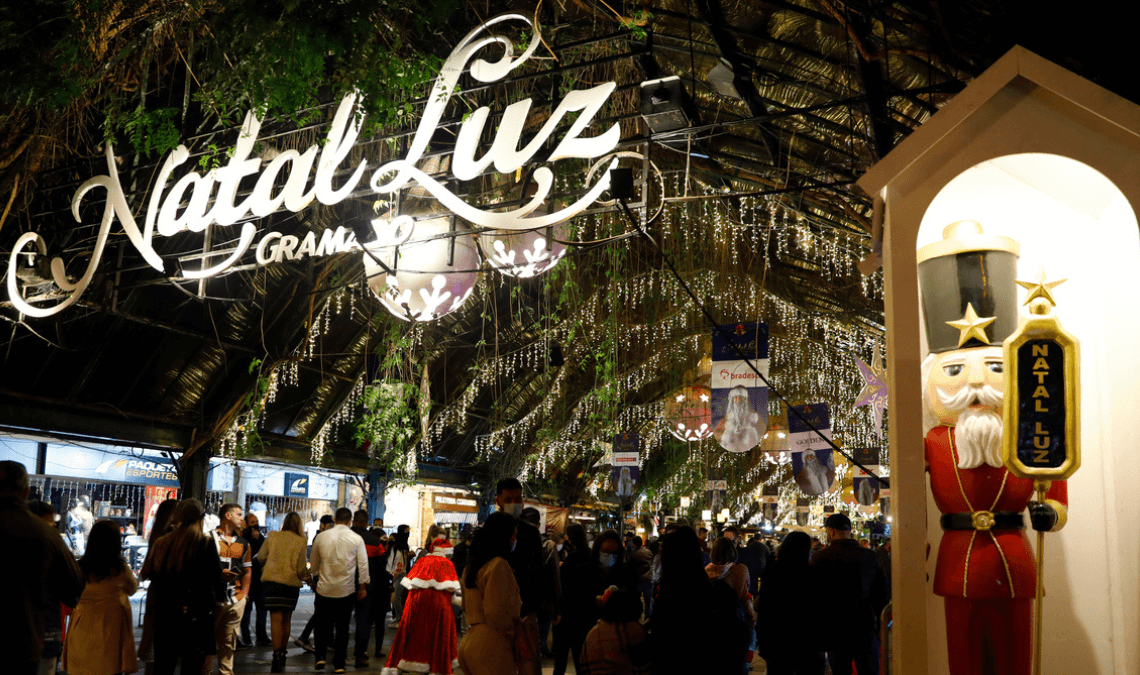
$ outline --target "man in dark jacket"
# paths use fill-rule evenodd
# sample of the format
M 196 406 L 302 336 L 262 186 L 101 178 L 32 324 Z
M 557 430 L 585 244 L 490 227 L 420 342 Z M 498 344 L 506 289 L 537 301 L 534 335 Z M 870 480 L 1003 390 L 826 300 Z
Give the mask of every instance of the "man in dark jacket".
M 851 522 L 845 514 L 837 513 L 828 517 L 824 523 L 829 545 L 814 555 L 810 563 L 816 571 L 821 588 L 824 608 L 820 614 L 826 625 L 820 626 L 833 675 L 850 675 L 853 660 L 859 675 L 879 675 L 878 619 L 886 603 L 886 586 L 884 576 L 873 552 L 860 546 L 851 536 Z
M 252 562 L 250 591 L 241 622 L 241 641 L 238 648 L 249 648 L 253 643 L 250 628 L 251 615 L 256 611 L 256 618 L 255 622 L 257 646 L 271 646 L 272 642 L 267 634 L 266 627 L 267 610 L 264 603 L 264 597 L 261 581 L 262 569 L 261 565 L 257 560 L 258 553 L 265 540 L 260 528 L 259 521 L 256 515 L 248 512 L 245 518 L 246 527 L 242 532 L 242 537 L 249 543 Z
M 0 575 L 10 581 L 6 592 L 0 595 L 0 652 L 4 659 L 4 672 L 16 675 L 32 675 L 37 673 L 42 652 L 46 611 L 60 612 L 60 607 L 44 607 L 44 595 L 52 595 L 67 606 L 75 607 L 83 588 L 82 576 L 74 557 L 66 547 L 59 533 L 29 511 L 25 505 L 29 490 L 28 476 L 24 465 L 13 461 L 0 461 L 0 537 L 14 554 L 0 556 Z
M 386 562 L 385 549 L 379 538 L 368 529 L 368 511 L 358 509 L 354 514 L 351 530 L 363 538 L 368 558 L 370 581 L 367 585 L 367 593 L 363 599 L 357 599 L 354 609 L 356 614 L 355 669 L 365 668 L 369 666 L 368 647 L 372 624 L 376 623 L 376 656 L 381 657 L 385 627 L 384 618 L 389 609 L 391 587 L 391 579 L 385 569 Z

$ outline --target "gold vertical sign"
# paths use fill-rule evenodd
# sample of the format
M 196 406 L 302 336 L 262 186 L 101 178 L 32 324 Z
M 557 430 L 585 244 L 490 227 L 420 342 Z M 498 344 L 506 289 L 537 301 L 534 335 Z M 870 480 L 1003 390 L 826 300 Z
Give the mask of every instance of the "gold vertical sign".
M 1022 478 L 1049 481 L 1066 479 L 1080 467 L 1080 446 L 1079 341 L 1062 327 L 1053 310 L 1055 304 L 1050 290 L 1063 281 L 1046 282 L 1043 270 L 1037 283 L 1017 281 L 1030 291 L 1026 302 L 1030 307 L 1030 316 L 1021 319 L 1017 330 L 1003 342 L 1003 357 L 1005 364 L 1004 436 L 1003 461 L 1011 473 Z

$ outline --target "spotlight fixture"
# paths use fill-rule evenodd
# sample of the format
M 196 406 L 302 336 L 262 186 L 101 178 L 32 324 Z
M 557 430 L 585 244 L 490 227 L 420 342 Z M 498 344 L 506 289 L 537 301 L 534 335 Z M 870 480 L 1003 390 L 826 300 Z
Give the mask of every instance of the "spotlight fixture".
M 736 89 L 734 82 L 736 76 L 732 64 L 725 59 L 721 58 L 717 64 L 708 74 L 706 80 L 723 96 L 743 100 L 743 98 Z
M 679 76 L 671 76 L 664 78 L 646 81 L 641 84 L 642 98 L 640 112 L 653 134 L 682 129 L 690 126 L 690 120 L 683 107 L 683 88 Z

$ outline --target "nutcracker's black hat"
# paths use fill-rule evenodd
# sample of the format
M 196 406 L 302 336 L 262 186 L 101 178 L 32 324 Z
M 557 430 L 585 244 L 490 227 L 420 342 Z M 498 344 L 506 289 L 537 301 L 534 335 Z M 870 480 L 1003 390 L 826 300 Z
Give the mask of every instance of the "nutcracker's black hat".
M 1015 280 L 1020 246 L 1016 241 L 1008 237 L 984 233 L 981 225 L 974 221 L 957 221 L 943 230 L 943 239 L 920 248 L 917 255 L 922 308 L 929 352 L 933 353 L 989 345 L 998 346 L 1018 327 L 1018 312 Z M 975 315 L 983 319 L 993 318 L 992 322 L 984 323 L 985 343 L 973 336 L 962 345 L 959 339 L 967 333 L 947 322 L 961 322 L 967 314 L 968 307 L 972 307 Z

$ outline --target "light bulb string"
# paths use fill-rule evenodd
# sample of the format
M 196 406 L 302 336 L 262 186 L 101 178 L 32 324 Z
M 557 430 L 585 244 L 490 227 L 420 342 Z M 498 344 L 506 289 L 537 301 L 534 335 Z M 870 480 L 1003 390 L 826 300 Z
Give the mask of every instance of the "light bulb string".
M 666 253 L 654 238 L 637 221 L 623 198 L 619 202 L 630 224 L 639 231 L 642 236 L 647 239 L 660 255 L 674 277 L 686 292 L 690 299 L 703 315 L 710 326 L 721 335 L 732 349 L 781 402 L 786 405 L 790 413 L 795 415 L 808 429 L 817 435 L 832 449 L 879 482 L 889 488 L 889 482 L 885 479 L 877 476 L 865 466 L 857 461 L 823 434 L 773 386 L 766 376 L 754 366 L 751 359 L 732 341 L 732 337 L 723 329 L 694 293 L 688 284 L 679 273 Z

